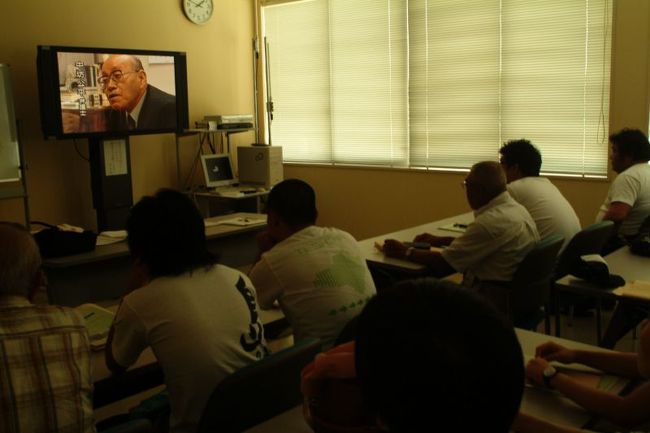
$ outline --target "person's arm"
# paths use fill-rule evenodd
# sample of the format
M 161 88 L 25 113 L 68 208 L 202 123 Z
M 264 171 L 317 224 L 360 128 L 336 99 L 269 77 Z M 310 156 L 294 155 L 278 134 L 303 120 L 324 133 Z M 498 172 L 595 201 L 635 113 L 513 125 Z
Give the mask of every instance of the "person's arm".
M 140 354 L 147 346 L 146 332 L 142 323 L 136 314 L 123 299 L 119 307 L 112 325 L 110 329 L 105 348 L 105 359 L 107 367 L 115 374 L 123 373 L 129 366 L 136 362 Z
M 423 233 L 418 235 L 414 237 L 414 242 L 422 242 L 427 243 L 435 247 L 442 247 L 447 246 L 452 243 L 455 237 L 444 237 L 432 235 L 428 233 Z
M 650 383 L 645 383 L 628 395 L 623 397 L 583 385 L 563 373 L 559 373 L 548 382 L 552 387 L 584 408 L 588 412 L 623 426 L 634 426 L 649 419 L 648 407 L 650 407 Z M 541 358 L 536 358 L 530 361 L 526 369 L 526 374 L 529 380 L 539 386 L 544 386 L 543 371 L 548 366 L 548 362 Z
M 616 225 L 620 225 L 628 216 L 631 209 L 631 205 L 621 202 L 612 202 L 609 206 L 602 219 L 607 220 L 613 221 Z
M 123 366 L 118 363 L 115 359 L 113 352 L 112 345 L 114 337 L 114 327 L 113 324 L 110 328 L 105 347 L 105 360 L 106 364 L 110 371 L 116 374 L 121 374 L 125 372 L 128 367 Z
M 565 364 L 578 363 L 585 365 L 616 375 L 631 378 L 640 378 L 637 361 L 637 354 L 633 353 L 606 351 L 590 351 L 569 349 L 554 342 L 548 342 L 541 345 L 536 348 L 536 356 L 544 359 L 548 361 L 558 361 Z
M 513 424 L 511 430 L 518 433 L 579 433 L 583 430 L 557 425 L 521 412 L 520 411 Z
M 408 247 L 401 242 L 391 239 L 386 239 L 383 246 L 383 251 L 386 256 L 409 261 L 427 266 L 435 276 L 440 277 L 446 276 L 457 272 L 438 252 L 415 248 L 411 249 L 407 258 Z
M 266 260 L 260 259 L 253 267 L 248 275 L 255 289 L 259 306 L 263 309 L 269 309 L 273 307 L 275 301 L 279 299 L 282 294 L 282 289 L 278 280 Z

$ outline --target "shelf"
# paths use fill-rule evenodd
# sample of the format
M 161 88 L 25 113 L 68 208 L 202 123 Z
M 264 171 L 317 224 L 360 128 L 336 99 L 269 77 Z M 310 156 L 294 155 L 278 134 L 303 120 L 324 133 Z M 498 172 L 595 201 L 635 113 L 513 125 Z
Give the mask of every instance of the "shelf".
M 8 199 L 21 198 L 27 197 L 23 186 L 17 186 L 15 187 L 0 187 L 0 200 Z

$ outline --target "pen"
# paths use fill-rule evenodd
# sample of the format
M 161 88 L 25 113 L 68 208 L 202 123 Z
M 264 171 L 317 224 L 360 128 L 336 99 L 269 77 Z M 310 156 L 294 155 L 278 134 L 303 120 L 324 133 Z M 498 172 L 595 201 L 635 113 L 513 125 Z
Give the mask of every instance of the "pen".
M 84 319 L 88 319 L 89 318 L 95 314 L 94 312 L 92 312 L 88 313 L 88 314 L 84 316 Z
M 454 223 L 453 227 L 463 228 L 467 228 L 468 226 L 467 224 L 455 223 Z

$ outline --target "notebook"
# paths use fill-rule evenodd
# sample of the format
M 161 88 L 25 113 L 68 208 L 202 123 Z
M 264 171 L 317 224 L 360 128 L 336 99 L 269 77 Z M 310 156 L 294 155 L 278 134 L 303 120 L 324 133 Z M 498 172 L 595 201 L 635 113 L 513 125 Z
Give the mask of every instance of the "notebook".
M 89 334 L 91 350 L 102 350 L 105 346 L 110 328 L 112 324 L 115 314 L 111 311 L 98 305 L 89 303 L 80 305 L 75 308 L 83 318 Z

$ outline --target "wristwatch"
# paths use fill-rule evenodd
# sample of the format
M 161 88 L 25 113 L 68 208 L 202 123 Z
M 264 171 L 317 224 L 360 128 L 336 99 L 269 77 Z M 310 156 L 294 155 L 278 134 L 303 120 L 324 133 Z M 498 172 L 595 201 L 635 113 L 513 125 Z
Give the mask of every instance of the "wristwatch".
M 542 375 L 544 384 L 546 388 L 553 389 L 553 388 L 550 382 L 558 373 L 558 372 L 553 366 L 549 365 L 543 371 Z
M 413 252 L 416 249 L 413 247 L 408 247 L 406 251 L 405 252 L 405 256 L 406 258 L 410 258 L 412 256 Z

